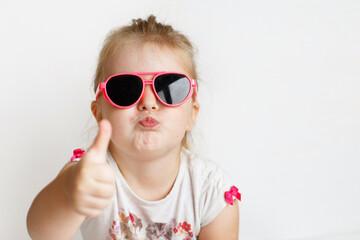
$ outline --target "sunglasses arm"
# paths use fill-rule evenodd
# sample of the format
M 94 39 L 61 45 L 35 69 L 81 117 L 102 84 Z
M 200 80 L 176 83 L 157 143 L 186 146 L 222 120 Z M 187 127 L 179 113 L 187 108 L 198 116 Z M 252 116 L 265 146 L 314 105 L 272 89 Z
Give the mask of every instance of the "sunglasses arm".
M 195 92 L 195 97 L 197 97 L 197 87 L 196 80 L 194 79 L 191 80 L 191 85 Z
M 96 96 L 95 99 L 97 99 L 99 94 L 100 94 L 100 92 L 104 90 L 105 86 L 105 82 L 100 82 L 100 84 L 99 84 L 96 92 Z

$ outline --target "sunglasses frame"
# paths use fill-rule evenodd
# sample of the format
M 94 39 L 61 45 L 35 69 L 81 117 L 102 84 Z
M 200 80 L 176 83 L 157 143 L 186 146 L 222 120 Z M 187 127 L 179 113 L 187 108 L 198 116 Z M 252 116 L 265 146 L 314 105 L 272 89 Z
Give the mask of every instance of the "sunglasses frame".
M 101 92 L 103 92 L 105 99 L 114 106 L 121 109 L 125 109 L 130 108 L 136 105 L 140 100 L 143 96 L 145 89 L 146 84 L 151 85 L 153 90 L 154 94 L 159 101 L 166 106 L 171 107 L 176 107 L 181 105 L 184 103 L 192 96 L 193 92 L 195 93 L 195 97 L 197 97 L 197 89 L 196 80 L 189 77 L 185 74 L 176 72 L 132 72 L 128 73 L 123 73 L 112 75 L 105 80 L 104 82 L 100 82 L 97 88 L 96 95 L 95 99 L 97 100 L 98 97 Z M 112 78 L 117 76 L 121 76 L 122 75 L 130 75 L 135 76 L 140 78 L 143 84 L 142 91 L 140 96 L 136 101 L 136 102 L 128 106 L 120 106 L 114 103 L 109 97 L 107 93 L 106 86 L 107 82 Z M 154 81 L 156 78 L 166 74 L 176 74 L 185 76 L 189 81 L 190 83 L 190 89 L 185 99 L 181 102 L 177 104 L 170 104 L 166 103 L 163 101 L 161 99 L 158 95 L 155 89 Z M 145 80 L 140 76 L 142 75 L 154 75 L 154 77 L 150 80 Z

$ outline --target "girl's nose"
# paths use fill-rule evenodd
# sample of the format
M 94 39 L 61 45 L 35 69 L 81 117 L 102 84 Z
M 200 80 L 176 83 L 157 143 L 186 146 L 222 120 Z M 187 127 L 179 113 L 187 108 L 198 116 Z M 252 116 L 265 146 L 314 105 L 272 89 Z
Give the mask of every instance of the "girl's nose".
M 143 95 L 140 100 L 138 104 L 138 108 L 140 111 L 143 110 L 147 110 L 149 111 L 154 110 L 158 110 L 159 108 L 158 101 L 154 93 L 151 85 L 145 85 L 145 87 Z

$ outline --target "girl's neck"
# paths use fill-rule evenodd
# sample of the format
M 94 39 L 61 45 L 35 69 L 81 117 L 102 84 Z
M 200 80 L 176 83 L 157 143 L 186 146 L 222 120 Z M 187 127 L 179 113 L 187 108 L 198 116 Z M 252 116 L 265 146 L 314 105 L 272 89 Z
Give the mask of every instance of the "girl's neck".
M 117 151 L 109 146 L 110 151 L 116 162 L 120 171 L 127 183 L 135 194 L 144 200 L 153 201 L 159 200 L 165 197 L 170 192 L 178 174 L 180 166 L 180 154 L 181 148 L 176 148 L 169 152 L 152 156 L 148 154 L 140 154 L 136 156 L 127 154 L 123 152 Z M 142 156 L 148 156 L 145 158 Z

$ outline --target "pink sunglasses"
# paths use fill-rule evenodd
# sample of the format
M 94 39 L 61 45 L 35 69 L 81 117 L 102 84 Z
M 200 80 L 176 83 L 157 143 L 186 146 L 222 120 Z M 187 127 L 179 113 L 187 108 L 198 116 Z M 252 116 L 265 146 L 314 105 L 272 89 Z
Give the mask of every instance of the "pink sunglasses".
M 101 82 L 98 87 L 96 93 L 96 100 L 102 90 L 103 93 L 106 100 L 116 107 L 122 109 L 129 108 L 137 104 L 144 94 L 145 84 L 151 84 L 156 97 L 161 102 L 165 105 L 171 107 L 179 106 L 187 101 L 195 91 L 195 98 L 197 95 L 197 91 L 196 80 L 190 78 L 185 74 L 173 72 L 142 72 L 138 73 L 132 72 L 134 73 L 123 73 L 110 76 L 105 82 Z M 151 80 L 144 80 L 140 75 L 155 75 Z

